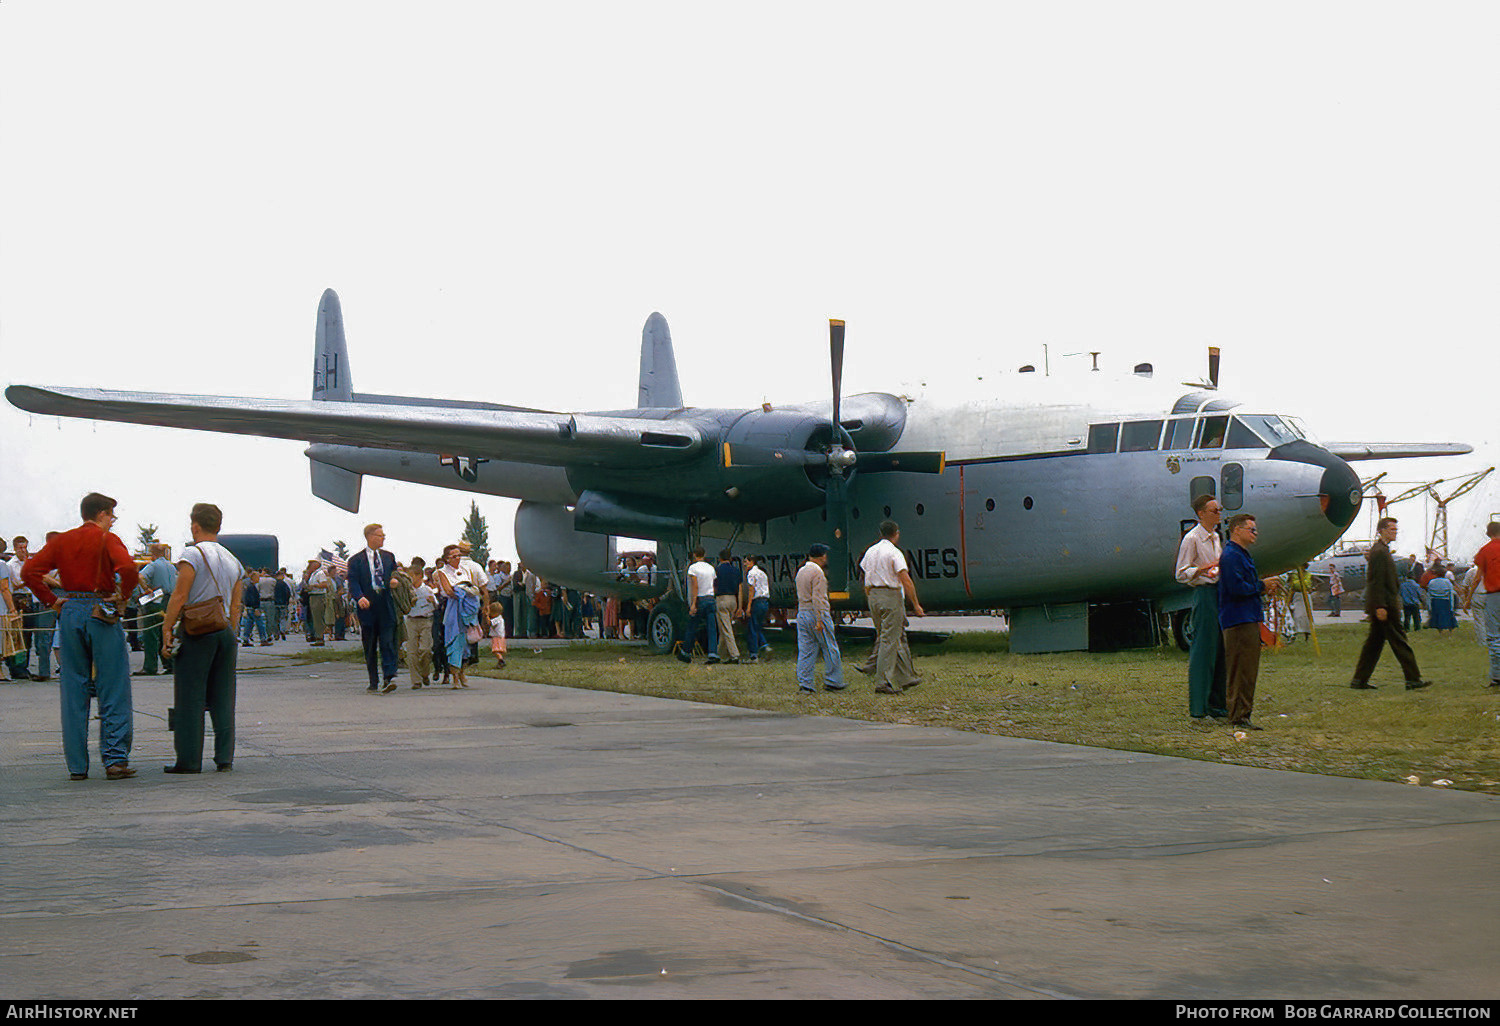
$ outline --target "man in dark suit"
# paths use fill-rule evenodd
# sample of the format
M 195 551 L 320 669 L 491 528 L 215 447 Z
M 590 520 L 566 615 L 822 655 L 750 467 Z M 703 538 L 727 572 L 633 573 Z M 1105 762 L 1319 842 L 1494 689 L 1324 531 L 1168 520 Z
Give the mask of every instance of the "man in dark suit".
M 1375 689 L 1375 685 L 1369 683 L 1369 678 L 1388 642 L 1404 674 L 1407 691 L 1429 687 L 1430 682 L 1423 680 L 1401 621 L 1402 607 L 1399 576 L 1389 548 L 1398 533 L 1396 518 L 1384 517 L 1377 522 L 1378 538 L 1367 553 L 1368 569 L 1365 590 L 1365 604 L 1369 619 L 1369 632 L 1360 654 L 1350 687 L 1361 690 Z
M 397 616 L 390 585 L 391 580 L 397 569 L 395 557 L 382 549 L 386 536 L 381 524 L 370 524 L 364 530 L 367 546 L 348 560 L 348 579 L 349 593 L 356 606 L 361 628 L 361 637 L 369 679 L 368 693 L 389 693 L 397 688 L 394 680 L 397 670 L 395 634 Z M 379 672 L 383 672 L 384 686 L 380 685 Z M 377 653 L 380 663 L 377 667 Z

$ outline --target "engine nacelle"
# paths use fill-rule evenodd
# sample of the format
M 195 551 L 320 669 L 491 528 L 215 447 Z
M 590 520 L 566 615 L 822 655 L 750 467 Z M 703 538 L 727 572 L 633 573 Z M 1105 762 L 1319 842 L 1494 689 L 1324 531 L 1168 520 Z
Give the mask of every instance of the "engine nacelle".
M 663 593 L 667 586 L 665 581 L 649 585 L 621 583 L 609 559 L 609 539 L 604 534 L 577 532 L 573 526 L 574 512 L 562 505 L 521 502 L 515 517 L 515 541 L 520 560 L 537 575 L 548 581 L 587 592 L 615 594 L 631 599 L 653 597 Z

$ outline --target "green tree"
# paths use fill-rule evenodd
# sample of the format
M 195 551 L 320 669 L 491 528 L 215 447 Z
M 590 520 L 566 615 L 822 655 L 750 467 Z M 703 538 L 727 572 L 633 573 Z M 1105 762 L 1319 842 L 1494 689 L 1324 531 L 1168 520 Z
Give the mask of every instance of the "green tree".
M 347 561 L 349 554 L 347 545 L 344 540 L 336 540 L 333 542 L 334 550 L 334 554 L 339 558 Z
M 137 555 L 142 555 L 148 552 L 150 546 L 158 541 L 159 526 L 154 524 L 142 525 L 138 523 L 138 544 Z
M 486 519 L 479 513 L 477 502 L 471 501 L 471 510 L 465 522 L 461 540 L 468 541 L 472 547 L 470 557 L 482 567 L 487 565 L 489 555 Z

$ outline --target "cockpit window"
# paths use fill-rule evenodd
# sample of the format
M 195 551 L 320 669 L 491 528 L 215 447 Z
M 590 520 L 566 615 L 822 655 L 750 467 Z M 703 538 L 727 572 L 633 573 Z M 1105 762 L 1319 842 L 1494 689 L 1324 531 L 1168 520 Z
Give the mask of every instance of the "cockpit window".
M 1255 448 L 1267 445 L 1273 448 L 1296 440 L 1299 436 L 1295 433 L 1277 416 L 1241 414 L 1235 417 L 1230 433 L 1229 448 Z
M 1200 428 L 1195 448 L 1208 449 L 1222 448 L 1224 444 L 1224 438 L 1229 419 L 1227 415 L 1203 417 Z
M 1152 451 L 1156 449 L 1161 436 L 1163 422 L 1159 420 L 1128 422 L 1122 425 L 1120 440 L 1120 452 Z
M 1266 443 L 1242 418 L 1237 416 L 1232 419 L 1225 445 L 1227 449 L 1238 449 L 1261 448 L 1265 447 Z
M 1162 448 L 1169 450 L 1184 449 L 1190 448 L 1195 421 L 1192 417 L 1168 421 L 1167 434 Z

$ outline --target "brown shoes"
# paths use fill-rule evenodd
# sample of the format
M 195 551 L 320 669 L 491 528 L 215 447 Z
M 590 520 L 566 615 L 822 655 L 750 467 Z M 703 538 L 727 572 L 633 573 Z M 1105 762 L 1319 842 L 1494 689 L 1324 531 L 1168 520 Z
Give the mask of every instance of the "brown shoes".
M 116 780 L 129 778 L 135 776 L 137 772 L 135 768 L 131 767 L 125 763 L 118 763 L 106 767 L 106 775 L 109 780 Z

